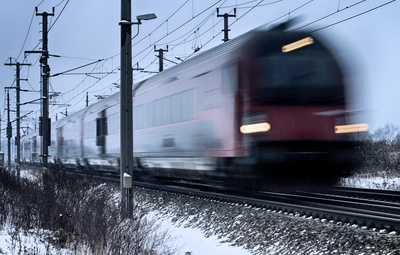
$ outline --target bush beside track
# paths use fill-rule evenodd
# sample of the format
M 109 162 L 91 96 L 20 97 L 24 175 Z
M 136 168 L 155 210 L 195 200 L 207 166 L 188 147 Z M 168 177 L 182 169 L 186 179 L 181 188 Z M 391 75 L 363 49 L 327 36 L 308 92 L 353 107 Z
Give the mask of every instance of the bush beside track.
M 0 168 L 0 229 L 13 228 L 15 232 L 25 232 L 33 230 L 49 230 L 44 238 L 46 242 L 50 242 L 57 249 L 67 248 L 75 253 L 98 254 L 151 254 L 172 254 L 172 248 L 164 245 L 167 237 L 166 233 L 159 233 L 154 222 L 147 220 L 146 213 L 139 204 L 135 204 L 134 213 L 134 219 L 121 220 L 118 191 L 113 185 L 108 185 L 92 179 L 67 175 L 60 171 L 55 170 L 38 173 L 36 178 L 17 178 L 12 172 Z M 12 244 L 18 246 L 17 241 Z

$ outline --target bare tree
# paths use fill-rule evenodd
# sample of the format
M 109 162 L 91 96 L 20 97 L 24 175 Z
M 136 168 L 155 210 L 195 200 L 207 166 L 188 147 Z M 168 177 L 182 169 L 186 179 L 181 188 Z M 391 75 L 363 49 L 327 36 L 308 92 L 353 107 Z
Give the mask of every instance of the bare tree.
M 368 134 L 363 137 L 364 145 L 361 149 L 361 155 L 364 168 L 363 170 L 370 173 L 380 174 L 378 173 L 382 171 L 385 171 L 391 174 L 398 174 L 400 167 L 400 127 L 393 124 L 389 123 L 378 129 L 372 134 Z
M 388 123 L 383 126 L 384 127 L 379 128 L 374 132 L 373 136 L 374 140 L 379 141 L 384 141 L 391 144 L 395 142 L 400 133 L 400 127 L 391 123 Z

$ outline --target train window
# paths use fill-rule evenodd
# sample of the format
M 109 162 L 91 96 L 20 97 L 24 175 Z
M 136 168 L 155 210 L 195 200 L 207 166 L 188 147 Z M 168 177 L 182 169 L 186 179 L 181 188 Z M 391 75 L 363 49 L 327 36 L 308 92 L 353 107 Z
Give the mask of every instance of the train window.
M 95 121 L 91 121 L 90 123 L 89 138 L 94 138 L 95 136 L 95 129 L 96 131 L 95 125 L 96 125 Z
M 143 104 L 141 108 L 141 121 L 140 125 L 142 128 L 146 128 L 148 127 L 147 122 L 148 117 L 146 113 L 147 111 L 147 104 Z
M 187 90 L 182 92 L 158 99 L 155 101 L 147 103 L 142 105 L 136 106 L 133 113 L 134 115 L 134 123 L 135 129 L 140 129 L 147 128 L 181 122 L 191 120 L 195 118 L 195 104 L 196 106 L 195 90 Z
M 84 124 L 84 138 L 88 139 L 93 138 L 96 136 L 95 125 L 96 125 L 95 121 L 91 121 Z
M 196 94 L 194 89 L 189 90 L 185 91 L 184 90 L 182 97 L 182 111 L 183 109 L 182 115 L 183 121 L 191 120 L 195 118 L 195 108 L 197 101 L 195 95 Z
M 204 92 L 203 103 L 204 109 L 206 110 L 215 108 L 219 106 L 221 101 L 221 90 L 222 89 L 218 88 L 216 89 L 215 89 Z
M 161 99 L 159 99 L 155 101 L 155 125 L 158 126 L 162 125 L 162 103 Z
M 176 123 L 181 121 L 181 113 L 182 109 L 181 105 L 181 93 L 178 93 L 171 96 L 171 106 L 172 104 L 171 111 L 171 118 L 172 123 Z
M 335 86 L 340 83 L 335 76 L 338 72 L 338 71 L 334 64 L 333 59 L 324 52 L 315 51 L 311 52 L 303 50 L 304 51 L 295 51 L 289 55 L 275 52 L 260 58 L 260 68 L 259 72 L 263 81 L 260 85 L 272 88 L 276 87 L 283 88 L 323 88 Z
M 343 104 L 343 95 L 340 89 L 341 83 L 341 76 L 338 68 L 331 55 L 325 49 L 311 46 L 287 53 L 275 52 L 269 52 L 265 55 L 259 56 L 256 66 L 258 75 L 256 79 L 257 83 L 256 86 L 258 89 L 253 99 L 264 104 L 277 104 L 284 105 L 307 104 L 320 105 Z
M 119 126 L 120 122 L 119 113 L 115 113 L 108 116 L 108 120 L 107 122 L 109 134 L 114 134 L 119 132 Z
M 231 93 L 237 90 L 238 86 L 238 66 L 236 62 L 234 63 L 230 63 L 222 68 L 222 81 L 223 93 Z
M 107 117 L 103 117 L 101 118 L 97 118 L 96 121 L 96 137 L 97 137 L 96 141 L 96 145 L 99 146 L 104 146 L 105 144 L 105 137 L 108 133 L 107 128 Z
M 162 100 L 162 123 L 163 125 L 170 124 L 171 122 L 171 97 L 167 96 L 169 97 L 164 97 Z
M 37 142 L 36 137 L 35 135 L 32 139 L 33 141 L 33 146 L 35 152 L 37 147 Z
M 192 104 L 191 95 L 191 91 L 189 90 L 185 90 L 187 91 L 182 92 L 182 106 L 181 104 L 182 112 L 182 117 L 181 121 L 187 121 L 191 119 L 190 113 L 191 109 L 191 102 Z
M 139 124 L 138 119 L 139 121 L 138 111 L 138 107 L 140 106 L 136 106 L 133 110 L 133 126 L 135 129 L 139 129 L 138 122 Z
M 154 111 L 155 103 L 153 102 L 151 102 L 147 104 L 147 126 L 149 127 L 153 127 L 155 124 L 155 109 Z
M 136 120 L 134 124 L 137 128 L 138 129 L 142 129 L 143 127 L 143 105 L 139 105 L 138 107 L 137 105 L 136 112 L 136 116 L 137 116 Z
M 89 135 L 90 134 L 89 131 L 89 126 L 90 122 L 86 122 L 85 124 L 84 122 L 84 139 L 90 138 Z
M 146 104 L 145 104 L 141 105 L 141 106 L 139 110 L 139 115 L 140 117 L 139 122 L 139 126 L 142 128 L 146 128 L 147 124 L 146 108 Z

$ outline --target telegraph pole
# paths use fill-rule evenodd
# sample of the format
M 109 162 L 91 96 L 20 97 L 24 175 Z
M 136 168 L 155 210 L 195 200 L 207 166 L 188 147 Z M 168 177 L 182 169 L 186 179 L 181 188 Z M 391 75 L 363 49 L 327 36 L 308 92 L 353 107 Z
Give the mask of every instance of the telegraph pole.
M 228 33 L 231 30 L 229 29 L 228 28 L 228 18 L 231 17 L 236 17 L 236 8 L 234 8 L 234 14 L 232 15 L 228 15 L 230 14 L 226 13 L 222 15 L 219 14 L 219 8 L 217 8 L 217 17 L 223 17 L 224 19 L 224 29 L 221 31 L 224 31 L 224 39 L 221 39 L 225 42 L 229 40 Z
M 41 65 L 41 69 L 42 82 L 41 87 L 42 115 L 39 120 L 40 124 L 39 129 L 39 135 L 42 136 L 41 141 L 41 151 L 42 161 L 43 167 L 47 167 L 48 159 L 48 147 L 50 144 L 50 122 L 49 115 L 48 100 L 49 96 L 48 93 L 48 82 L 50 74 L 50 69 L 48 63 L 49 54 L 48 51 L 48 32 L 47 28 L 48 22 L 48 16 L 54 16 L 54 6 L 53 9 L 53 13 L 46 13 L 48 12 L 38 13 L 36 8 L 36 16 L 42 16 L 42 51 L 25 51 L 25 53 L 41 53 L 42 55 L 40 61 Z
M 9 170 L 11 167 L 11 146 L 12 128 L 10 118 L 10 103 L 9 94 L 9 90 L 7 90 L 7 115 L 8 119 L 7 124 L 7 134 L 8 146 L 7 150 L 8 154 L 8 163 L 7 163 Z
M 131 22 L 131 0 L 121 0 L 121 21 L 119 24 L 121 27 L 121 54 L 120 61 L 121 65 L 120 74 L 121 87 L 120 88 L 120 177 L 121 199 L 121 218 L 133 218 L 133 192 L 132 187 L 133 165 L 133 111 L 132 107 L 133 99 L 133 93 L 132 88 L 133 80 L 132 57 L 132 41 L 131 24 L 141 25 L 141 20 L 148 20 L 155 19 L 156 15 L 152 13 L 151 14 L 141 15 L 137 16 L 138 22 Z M 137 33 L 134 37 L 138 36 L 139 29 Z
M 17 63 L 11 63 L 11 57 L 9 58 L 10 62 L 9 63 L 5 63 L 5 65 L 10 66 L 16 65 L 16 139 L 17 153 L 16 151 L 17 157 L 16 161 L 17 167 L 17 175 L 19 178 L 20 174 L 20 168 L 19 170 L 20 162 L 20 90 L 21 92 L 20 85 L 20 67 L 25 65 L 26 66 L 30 66 L 31 64 L 15 62 Z
M 162 72 L 163 70 L 163 66 L 164 54 L 162 53 L 167 52 L 168 52 L 168 44 L 167 47 L 166 51 L 165 49 L 160 49 L 156 50 L 156 46 L 154 44 L 154 50 L 155 52 L 159 52 L 159 55 L 157 56 L 159 59 L 159 72 Z
M 120 131 L 120 157 L 121 155 L 120 164 L 121 192 L 122 218 L 133 218 L 133 195 L 132 189 L 125 189 L 123 185 L 124 181 L 124 174 L 126 173 L 133 177 L 133 131 L 132 124 L 133 126 L 132 105 L 132 85 L 133 81 L 132 68 L 132 48 L 131 39 L 132 35 L 131 28 L 131 0 L 121 0 L 121 21 L 128 21 L 120 23 L 121 29 L 121 59 L 120 57 L 121 65 L 120 75 L 121 85 L 120 94 L 121 99 L 120 106 L 120 120 L 121 124 Z
M 2 145 L 1 130 L 1 120 L 2 122 L 1 117 L 1 112 L 0 115 L 0 152 L 2 152 Z M 3 161 L 4 163 L 4 159 L 3 157 Z M 1 166 L 2 167 L 5 165 Z

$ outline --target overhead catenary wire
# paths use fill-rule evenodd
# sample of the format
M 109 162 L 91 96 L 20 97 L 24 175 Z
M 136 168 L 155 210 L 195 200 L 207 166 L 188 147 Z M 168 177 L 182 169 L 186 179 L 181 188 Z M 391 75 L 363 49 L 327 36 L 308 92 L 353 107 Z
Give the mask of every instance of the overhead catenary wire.
M 218 1 L 207 8 L 195 16 L 196 17 L 197 17 L 205 12 L 209 9 L 216 5 L 217 4 L 223 0 L 220 0 Z M 69 91 L 65 93 L 69 93 L 77 88 L 87 77 L 85 77 L 83 81 L 79 83 L 79 84 Z M 116 54 L 104 60 L 112 59 L 120 54 Z M 169 35 L 174 32 L 178 30 L 179 28 L 183 26 L 182 24 L 181 26 L 175 29 L 171 32 L 170 31 Z M 163 25 L 160 25 L 153 30 L 150 34 L 155 32 L 156 30 L 162 26 Z M 178 10 L 177 10 L 172 14 L 170 15 L 168 19 L 170 19 L 172 16 L 176 14 Z M 178 9 L 180 9 L 189 1 L 185 1 L 185 3 Z M 147 37 L 145 37 L 140 41 L 142 41 Z M 118 69 L 119 68 L 115 68 L 114 70 Z M 190 22 L 193 18 L 189 20 Z M 99 81 L 95 82 L 98 83 Z M 227 0 L 223 1 L 225 2 Z M 138 55 L 141 53 L 137 54 Z M 154 45 L 153 43 L 152 45 Z M 107 74 L 106 76 L 108 76 Z M 92 87 L 91 85 L 90 87 Z M 63 94 L 65 94 L 64 92 Z
M 28 36 L 30 32 L 31 27 L 33 22 L 33 20 L 35 16 L 35 12 L 34 10 L 30 21 L 30 22 L 27 33 L 26 34 L 25 38 L 20 51 L 16 59 L 18 61 L 19 58 L 25 46 Z
M 47 32 L 51 32 L 50 31 L 58 20 L 61 15 L 68 4 L 70 0 L 67 0 L 67 1 L 60 12 L 57 16 L 55 20 L 51 25 Z M 58 3 L 57 7 L 59 5 Z M 63 1 L 60 3 L 61 4 Z
M 341 23 L 346 21 L 364 14 L 380 7 L 375 7 L 368 11 L 363 12 L 365 13 L 360 13 L 351 17 L 338 21 L 320 28 L 318 30 L 312 31 L 314 32 Z M 268 22 L 268 24 L 264 24 L 261 26 L 266 26 L 269 24 L 273 23 L 273 22 L 282 18 L 289 15 L 290 14 L 306 5 L 314 1 L 311 1 L 313 0 L 307 2 L 303 5 L 281 16 L 273 21 Z M 157 42 L 161 45 L 166 44 L 168 43 L 161 43 L 166 37 L 166 36 L 162 38 L 154 41 L 153 41 L 152 45 L 156 44 Z M 142 60 L 146 58 L 149 54 L 151 52 L 150 49 L 147 54 L 145 49 L 142 54 L 146 53 L 146 56 L 142 58 Z M 216 35 L 204 44 L 203 47 L 207 45 L 213 39 L 218 36 Z M 397 0 L 392 0 L 394 1 L 391 1 L 381 5 L 381 7 L 388 4 L 393 2 Z M 189 34 L 190 32 L 190 36 L 192 36 L 193 30 L 187 33 Z M 169 35 L 172 33 L 169 31 L 167 31 L 167 35 Z M 316 23 L 320 20 L 317 20 L 312 23 Z M 263 4 L 259 4 L 258 6 L 265 5 Z M 354 4 L 354 5 L 359 3 L 364 1 L 360 1 L 360 2 Z M 238 21 L 235 21 L 235 22 L 230 25 L 232 25 Z M 93 85 L 89 87 L 92 89 Z M 143 39 L 142 40 L 146 40 L 146 37 Z M 204 36 L 204 33 L 200 34 Z M 138 54 L 134 56 L 137 56 L 141 54 Z M 153 61 L 150 63 L 154 63 L 154 59 Z M 339 11 L 344 9 L 343 8 L 339 10 Z M 189 57 L 192 55 L 194 54 L 190 54 Z M 267 3 L 265 4 L 269 4 L 271 3 Z M 329 15 L 332 16 L 333 14 Z M 104 61 L 103 66 L 105 63 Z M 95 83 L 98 84 L 98 82 Z M 275 1 L 278 2 L 280 1 Z M 250 11 L 252 10 L 251 8 Z
M 347 6 L 341 9 L 337 8 L 339 9 L 335 12 L 329 14 L 313 21 L 304 25 L 301 26 L 295 29 L 294 31 L 297 31 L 302 29 L 308 26 L 320 21 L 336 14 L 342 11 L 348 10 L 353 7 L 362 3 L 366 1 L 367 0 L 362 0 L 360 1 L 355 3 L 349 6 Z M 339 2 L 340 4 L 340 1 Z
M 220 0 L 208 7 L 204 10 L 188 20 L 170 32 L 169 33 L 153 43 L 152 43 L 148 46 L 151 47 L 156 44 L 160 41 L 166 37 L 171 35 L 173 33 L 177 31 L 184 26 L 196 18 L 201 15 L 205 12 L 212 8 L 217 4 L 223 0 Z M 132 45 L 132 47 L 136 46 L 137 45 L 146 39 L 146 37 L 145 37 L 140 40 Z M 155 32 L 155 29 L 149 34 L 150 35 Z M 142 52 L 146 50 L 145 48 Z M 226 0 L 224 0 L 225 3 Z
M 397 0 L 392 0 L 390 1 L 385 3 L 367 10 L 358 14 L 352 16 L 341 20 L 328 25 L 322 27 L 311 31 L 309 32 L 311 33 L 319 31 L 333 26 L 341 23 L 347 21 L 365 14 L 383 7 L 396 1 Z

